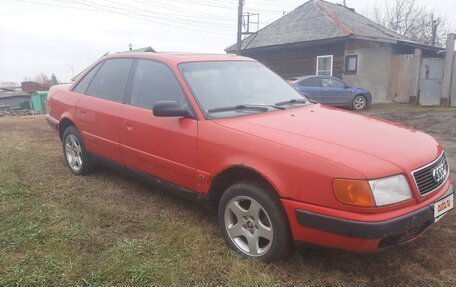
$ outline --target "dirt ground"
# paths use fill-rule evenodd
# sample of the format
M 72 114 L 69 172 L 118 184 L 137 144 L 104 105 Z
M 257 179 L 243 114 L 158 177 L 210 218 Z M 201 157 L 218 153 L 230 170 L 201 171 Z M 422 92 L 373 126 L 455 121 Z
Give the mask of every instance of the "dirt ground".
M 226 246 L 219 233 L 215 216 L 199 206 L 106 168 L 101 168 L 88 177 L 74 177 L 65 166 L 59 140 L 47 125 L 43 116 L 29 117 L 0 117 L 0 286 L 242 286 L 456 286 L 456 212 L 450 213 L 414 242 L 375 254 L 359 254 L 323 248 L 301 248 L 285 260 L 272 265 L 242 259 Z M 420 129 L 435 136 L 445 147 L 454 179 L 456 162 L 456 109 L 426 108 L 404 105 L 379 104 L 364 113 Z
M 448 159 L 449 157 L 450 166 L 454 176 L 456 165 L 456 108 L 451 108 L 447 109 L 443 108 L 429 108 L 417 106 L 394 104 L 378 104 L 364 113 L 376 117 L 382 118 L 394 122 L 400 123 L 406 126 L 418 129 L 427 133 L 435 137 L 444 146 Z

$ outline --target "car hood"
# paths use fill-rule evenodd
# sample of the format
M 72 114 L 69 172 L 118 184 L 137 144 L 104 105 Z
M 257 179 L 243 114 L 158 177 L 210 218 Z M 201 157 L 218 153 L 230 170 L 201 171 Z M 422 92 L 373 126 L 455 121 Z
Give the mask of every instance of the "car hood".
M 377 178 L 399 173 L 407 173 L 434 160 L 442 152 L 442 148 L 434 138 L 420 131 L 387 121 L 317 104 L 298 108 L 255 115 L 235 118 L 214 120 L 219 125 L 271 141 L 291 148 L 336 162 L 356 170 L 368 178 Z

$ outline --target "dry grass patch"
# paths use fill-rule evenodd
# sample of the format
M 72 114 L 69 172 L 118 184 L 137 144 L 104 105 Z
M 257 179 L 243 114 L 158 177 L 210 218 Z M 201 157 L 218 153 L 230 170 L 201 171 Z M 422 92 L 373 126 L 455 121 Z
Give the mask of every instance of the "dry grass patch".
M 242 259 L 226 246 L 219 234 L 215 215 L 204 208 L 106 168 L 100 168 L 91 176 L 75 177 L 65 167 L 59 140 L 46 124 L 43 117 L 0 118 L 0 286 L 65 286 L 245 286 L 456 286 L 456 269 L 455 214 L 450 214 L 421 238 L 409 245 L 392 249 L 379 254 L 364 255 L 335 250 L 319 249 L 301 249 L 288 259 L 274 264 L 266 264 Z M 448 144 L 448 134 L 435 134 Z M 450 166 L 456 166 L 455 157 L 450 157 Z M 425 124 L 418 121 L 422 116 L 416 116 L 416 124 Z M 444 111 L 428 113 L 437 115 Z M 429 117 L 421 119 L 429 122 Z

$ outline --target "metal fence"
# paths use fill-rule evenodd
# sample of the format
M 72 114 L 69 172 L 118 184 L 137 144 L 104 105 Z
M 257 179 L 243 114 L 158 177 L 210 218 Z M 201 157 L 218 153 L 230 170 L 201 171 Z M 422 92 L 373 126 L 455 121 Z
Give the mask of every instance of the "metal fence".
M 440 105 L 443 86 L 444 65 L 445 59 L 443 58 L 423 58 L 421 62 L 420 70 L 419 93 L 419 104 L 425 106 L 435 106 Z

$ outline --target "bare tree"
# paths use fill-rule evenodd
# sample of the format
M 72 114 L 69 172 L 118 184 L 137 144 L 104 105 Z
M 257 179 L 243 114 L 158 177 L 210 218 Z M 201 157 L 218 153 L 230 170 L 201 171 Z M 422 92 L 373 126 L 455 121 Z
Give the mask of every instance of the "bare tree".
M 59 83 L 58 79 L 57 78 L 53 72 L 50 78 L 44 73 L 38 73 L 33 79 L 30 77 L 24 77 L 23 82 L 32 81 L 44 85 L 55 85 Z
M 58 79 L 57 79 L 55 74 L 53 72 L 50 79 L 50 83 L 51 85 L 55 85 L 59 84 L 59 83 Z
M 430 45 L 442 47 L 445 45 L 446 37 L 450 29 L 450 26 L 444 17 L 433 10 L 424 5 L 419 4 L 416 0 L 396 0 L 388 1 L 384 0 L 383 2 L 377 1 L 368 14 L 374 21 L 398 33 L 411 40 Z
M 44 73 L 40 73 L 35 76 L 34 81 L 41 84 L 48 84 L 50 81 L 49 77 Z

